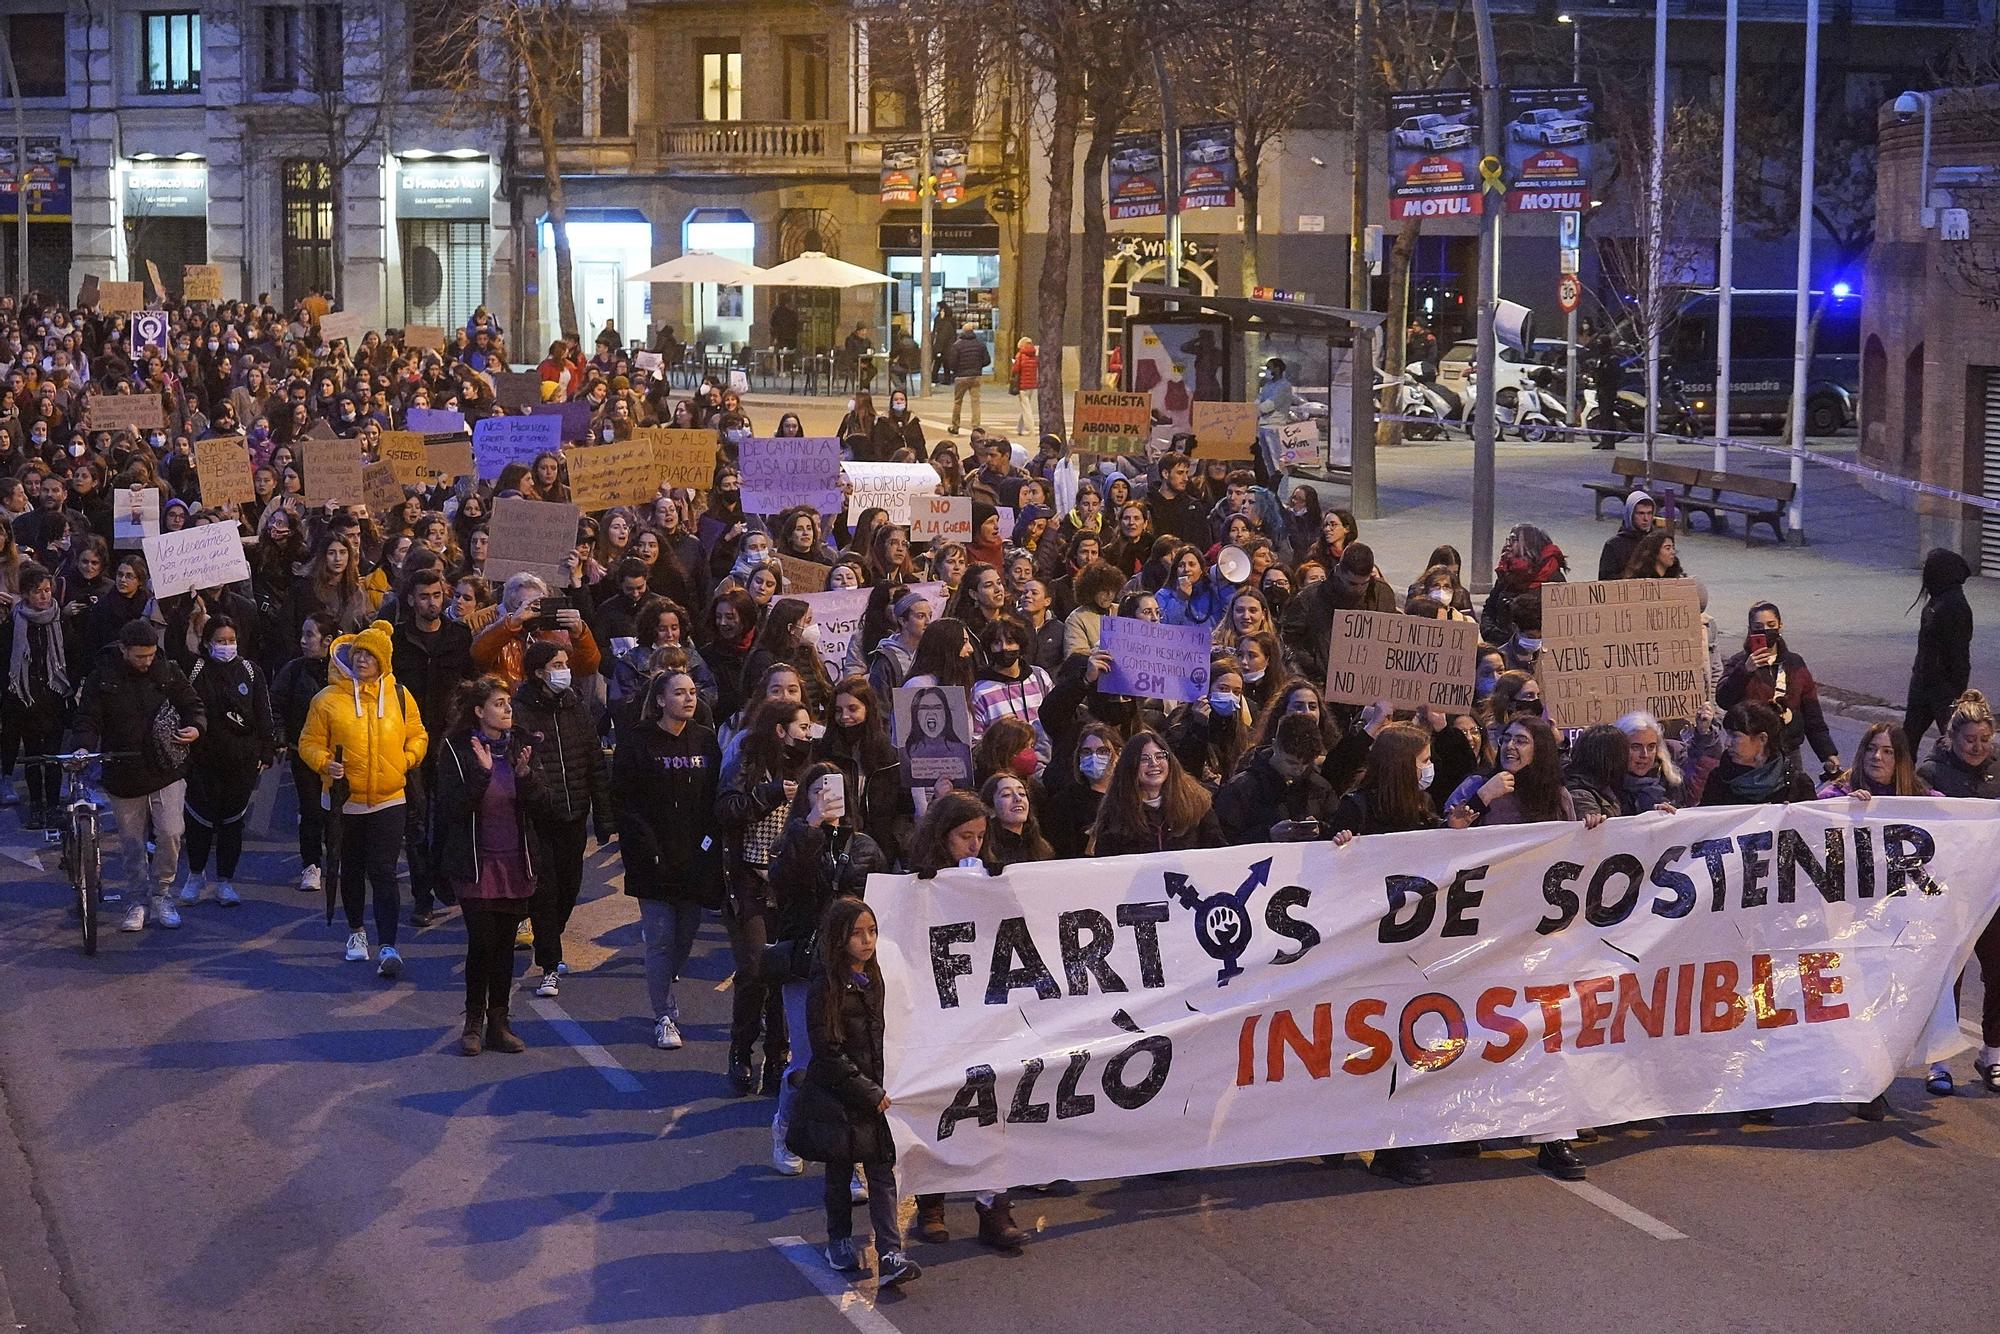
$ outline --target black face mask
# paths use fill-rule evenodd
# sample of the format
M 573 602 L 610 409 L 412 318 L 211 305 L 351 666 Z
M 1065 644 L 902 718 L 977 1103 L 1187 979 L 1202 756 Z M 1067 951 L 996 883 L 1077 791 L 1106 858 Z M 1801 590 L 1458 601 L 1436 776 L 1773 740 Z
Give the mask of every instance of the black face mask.
M 1022 656 L 1020 650 L 1010 649 L 988 651 L 988 661 L 992 666 L 1002 669 L 1010 669 L 1018 665 Z
M 809 757 L 811 745 L 810 741 L 792 741 L 788 740 L 785 745 L 785 755 L 788 762 L 795 763 L 802 762 Z

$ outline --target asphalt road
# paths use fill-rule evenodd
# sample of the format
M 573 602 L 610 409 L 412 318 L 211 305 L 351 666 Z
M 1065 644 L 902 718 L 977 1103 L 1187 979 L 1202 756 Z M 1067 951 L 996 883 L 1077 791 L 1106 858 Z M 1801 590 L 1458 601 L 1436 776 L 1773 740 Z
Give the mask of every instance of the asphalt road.
M 1439 1161 L 1439 1184 L 1414 1190 L 1385 1185 L 1358 1168 L 1295 1162 L 1140 1181 L 1087 1183 L 1074 1197 L 1024 1196 L 1016 1217 L 1037 1235 L 1023 1255 L 993 1255 L 969 1240 L 971 1207 L 952 1203 L 953 1243 L 914 1247 L 925 1277 L 876 1304 L 871 1289 L 837 1283 L 807 1246 L 823 1239 L 818 1175 L 783 1180 L 768 1167 L 769 1100 L 728 1097 L 721 1074 L 728 952 L 718 923 L 705 927 L 686 985 L 689 1047 L 671 1054 L 651 1048 L 634 910 L 608 882 L 616 857 L 593 847 L 587 898 L 570 935 L 577 964 L 558 1002 L 517 1001 L 525 1056 L 455 1054 L 463 934 L 454 915 L 404 941 L 409 971 L 393 986 L 339 957 L 344 928 L 324 926 L 318 900 L 289 888 L 289 798 L 272 787 L 260 807 L 239 910 L 200 906 L 178 933 L 110 934 L 95 960 L 81 955 L 56 877 L 0 814 L 0 939 L 9 1015 L 0 1029 L 0 1078 L 10 1125 L 0 1133 L 0 1309 L 27 1330 L 148 1331 L 545 1330 L 1040 1331 L 1584 1328 L 1641 1323 L 1695 1331 L 1762 1327 L 1992 1329 L 1989 1273 L 2000 1210 L 1983 1190 L 2000 1156 L 2000 1099 L 1973 1089 L 1967 1057 L 1958 1098 L 1930 1100 L 1913 1073 L 1891 1092 L 1899 1114 L 1872 1126 L 1825 1107 L 1786 1112 L 1774 1128 L 1703 1122 L 1624 1130 L 1586 1147 L 1588 1187 L 1566 1187 L 1536 1173 L 1524 1149 Z

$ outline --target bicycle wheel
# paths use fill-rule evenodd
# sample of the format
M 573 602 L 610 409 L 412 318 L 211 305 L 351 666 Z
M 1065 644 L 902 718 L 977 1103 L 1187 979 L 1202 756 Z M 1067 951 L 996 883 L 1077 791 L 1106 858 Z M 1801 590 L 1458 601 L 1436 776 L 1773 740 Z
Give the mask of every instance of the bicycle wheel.
M 98 942 L 98 916 L 101 903 L 101 856 L 95 819 L 87 814 L 72 815 L 73 826 L 71 834 L 72 864 L 72 879 L 78 891 L 84 951 L 87 956 L 95 956 Z

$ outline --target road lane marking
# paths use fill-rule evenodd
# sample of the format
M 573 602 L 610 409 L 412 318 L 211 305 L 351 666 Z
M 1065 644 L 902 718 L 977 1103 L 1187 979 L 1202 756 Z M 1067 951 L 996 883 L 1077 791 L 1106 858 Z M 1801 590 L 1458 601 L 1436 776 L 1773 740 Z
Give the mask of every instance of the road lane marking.
M 822 1296 L 862 1334 L 900 1334 L 896 1326 L 877 1309 L 871 1296 L 828 1267 L 819 1249 L 797 1236 L 770 1238 L 770 1244 L 779 1251 Z
M 1550 1177 L 1550 1181 L 1554 1184 L 1659 1240 L 1666 1241 L 1688 1240 L 1688 1236 L 1669 1225 L 1603 1190 L 1586 1182 L 1569 1182 Z
M 617 1092 L 636 1093 L 643 1090 L 641 1082 L 603 1047 L 590 1038 L 586 1030 L 553 1000 L 529 996 L 528 1003 L 585 1061 L 596 1069 Z

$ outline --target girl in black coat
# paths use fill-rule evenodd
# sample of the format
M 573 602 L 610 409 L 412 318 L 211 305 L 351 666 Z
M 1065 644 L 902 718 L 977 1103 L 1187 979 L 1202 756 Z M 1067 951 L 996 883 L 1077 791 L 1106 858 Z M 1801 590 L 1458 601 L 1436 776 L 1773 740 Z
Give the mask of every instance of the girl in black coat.
M 277 671 L 271 690 L 280 748 L 287 752 L 294 787 L 298 795 L 298 841 L 302 871 L 298 887 L 301 892 L 319 893 L 322 888 L 321 860 L 326 816 L 318 797 L 321 785 L 319 776 L 297 755 L 297 745 L 313 699 L 327 683 L 328 655 L 337 627 L 331 613 L 317 612 L 307 617 L 299 633 L 299 656 L 288 661 Z
M 580 893 L 584 857 L 593 820 L 600 843 L 609 841 L 612 831 L 607 772 L 595 722 L 574 686 L 567 650 L 556 643 L 534 642 L 524 656 L 525 679 L 515 694 L 516 729 L 533 740 L 539 780 L 548 798 L 531 816 L 543 854 L 541 889 L 533 922 L 534 962 L 543 971 L 535 995 L 556 997 L 562 961 L 562 937 Z
M 232 883 L 242 852 L 245 821 L 259 778 L 275 752 L 277 731 L 264 672 L 242 655 L 244 632 L 230 616 L 214 616 L 204 626 L 199 657 L 188 679 L 205 707 L 208 725 L 190 749 L 187 775 L 185 847 L 188 871 L 179 895 L 182 905 L 194 905 L 211 890 L 206 867 L 211 846 L 216 856 L 214 895 L 225 908 L 242 903 Z
M 1974 629 L 1973 616 L 1962 587 L 1972 572 L 1966 560 L 1956 552 L 1938 547 L 1927 554 L 1923 567 L 1920 599 L 1924 602 L 1918 640 L 1908 688 L 1904 730 L 1912 754 L 1921 754 L 1920 742 L 1933 724 L 1943 733 L 1954 703 L 1969 683 L 1970 651 Z
M 921 1269 L 904 1255 L 898 1217 L 893 1144 L 884 1114 L 891 1102 L 884 1090 L 884 1007 L 881 972 L 875 958 L 877 927 L 873 911 L 857 898 L 835 898 L 821 921 L 813 975 L 807 989 L 806 1018 L 814 1054 L 805 1076 L 814 1091 L 803 1100 L 796 1141 L 803 1153 L 826 1163 L 824 1199 L 828 1226 L 826 1258 L 835 1271 L 850 1272 L 861 1268 L 851 1235 L 852 1180 L 857 1167 L 865 1175 L 870 1216 L 878 1256 L 877 1287 L 891 1286 L 918 1276 Z
M 70 710 L 88 668 L 73 623 L 62 616 L 52 575 L 38 566 L 24 565 L 19 576 L 19 593 L 0 625 L 0 665 L 7 673 L 0 714 L 25 755 L 48 755 L 58 751 Z M 26 767 L 29 803 L 24 829 L 43 829 L 55 824 L 60 775 L 55 764 L 30 762 Z
M 610 773 L 626 894 L 638 899 L 651 1011 L 655 1019 L 654 1046 L 664 1050 L 680 1049 L 679 1009 L 673 988 L 691 951 L 704 909 L 722 905 L 723 846 L 713 823 L 721 770 L 721 750 L 714 730 L 696 720 L 700 688 L 685 666 L 665 669 L 650 680 L 633 726 L 620 726 Z

